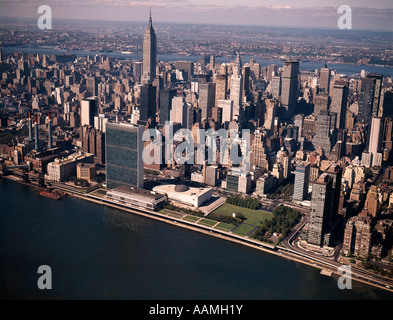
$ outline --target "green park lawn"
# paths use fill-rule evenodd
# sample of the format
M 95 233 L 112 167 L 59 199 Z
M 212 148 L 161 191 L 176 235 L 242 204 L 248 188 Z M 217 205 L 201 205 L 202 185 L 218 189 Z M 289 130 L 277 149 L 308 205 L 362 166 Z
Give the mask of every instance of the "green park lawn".
M 226 203 L 223 204 L 223 205 L 218 208 L 214 211 L 213 210 L 213 214 L 216 214 L 228 216 L 232 217 L 233 212 L 234 213 L 239 213 L 243 214 L 246 218 L 247 219 L 243 222 L 251 225 L 260 226 L 260 221 L 270 220 L 273 218 L 272 213 L 260 210 L 255 210 L 241 207 Z
M 250 225 L 246 223 L 242 223 L 235 231 L 234 229 L 233 233 L 242 236 L 247 236 L 249 232 L 253 230 L 255 227 L 255 225 Z
M 186 215 L 188 216 L 183 217 L 183 220 L 186 220 L 191 222 L 195 222 L 200 219 L 200 217 L 191 215 Z
M 236 227 L 232 224 L 224 222 L 221 222 L 213 228 L 229 232 L 230 231 L 234 228 Z
M 201 224 L 212 227 L 214 225 L 218 223 L 218 221 L 207 219 L 202 219 L 197 223 L 200 224 Z

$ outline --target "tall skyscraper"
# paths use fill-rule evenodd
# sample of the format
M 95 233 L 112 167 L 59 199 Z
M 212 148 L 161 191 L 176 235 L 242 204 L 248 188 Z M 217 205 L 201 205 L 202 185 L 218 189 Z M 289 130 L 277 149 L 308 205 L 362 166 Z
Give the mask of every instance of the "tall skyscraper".
M 173 122 L 180 123 L 182 128 L 187 128 L 188 120 L 188 106 L 186 102 L 184 97 L 174 97 L 172 100 L 172 108 L 170 112 L 170 121 Z
M 156 75 L 156 59 L 157 49 L 156 36 L 155 31 L 152 25 L 151 10 L 150 14 L 148 26 L 145 31 L 143 45 L 143 68 L 142 83 L 151 83 L 155 79 Z
M 327 94 L 329 94 L 330 88 L 331 70 L 328 68 L 321 68 L 319 85 L 319 89 Z
M 347 105 L 348 91 L 348 82 L 338 81 L 336 81 L 334 86 L 333 89 L 332 96 L 332 100 L 330 106 L 330 111 L 336 113 L 337 115 L 336 124 L 336 128 L 339 129 L 344 129 L 345 127 L 345 122 Z
M 314 98 L 314 114 L 317 118 L 320 112 L 321 111 L 327 111 L 329 110 L 330 98 L 324 91 L 320 93 Z
M 382 141 L 383 159 L 384 161 L 388 161 L 388 159 L 392 156 L 393 144 L 393 121 L 392 117 L 387 117 L 383 119 L 383 128 Z
M 210 70 L 214 70 L 215 66 L 215 55 L 210 55 L 210 63 L 209 61 L 210 66 Z
M 94 116 L 96 115 L 97 111 L 97 99 L 92 97 L 88 98 L 81 101 L 81 125 L 89 125 L 93 126 L 94 124 Z
M 321 111 L 317 117 L 316 133 L 314 137 L 313 138 L 312 142 L 314 149 L 318 149 L 320 147 L 324 150 L 325 154 L 329 155 L 331 151 L 332 147 L 332 144 L 330 132 L 330 128 L 331 118 L 329 112 L 325 110 Z
M 242 90 L 243 88 L 242 95 L 242 100 L 244 96 L 245 97 L 248 98 L 250 93 L 250 67 L 248 66 L 243 66 L 242 69 Z
M 218 108 L 221 108 L 222 110 L 222 122 L 224 125 L 227 121 L 228 123 L 231 122 L 233 119 L 233 101 L 231 100 L 218 100 Z
M 31 112 L 29 111 L 28 123 L 29 133 L 29 141 L 33 141 L 33 132 Z
M 267 71 L 266 78 L 270 83 L 272 80 L 273 76 L 277 75 L 276 74 L 277 68 L 277 66 L 273 64 L 267 66 Z
M 273 76 L 272 79 L 270 86 L 271 86 L 271 91 L 272 97 L 278 99 L 281 95 L 281 87 L 282 85 L 281 76 Z
M 38 150 L 40 146 L 39 139 L 38 121 L 38 119 L 37 114 L 35 114 L 34 117 L 34 123 L 35 139 L 35 149 Z
M 105 143 L 106 167 L 106 180 L 107 188 L 114 188 L 121 185 L 125 185 L 137 188 L 143 188 L 143 162 L 142 158 L 143 146 L 142 136 L 144 127 L 140 126 L 135 126 L 128 123 L 116 123 L 108 122 L 106 125 L 106 139 Z
M 233 102 L 234 114 L 236 116 L 238 116 L 240 112 L 240 108 L 242 104 L 243 87 L 242 70 L 242 64 L 240 56 L 240 52 L 238 52 L 236 58 L 236 59 L 231 78 L 230 93 L 230 98 Z
M 334 163 L 325 171 L 331 176 L 333 180 L 332 185 L 332 193 L 330 211 L 330 222 L 332 222 L 337 216 L 339 208 L 340 195 L 342 191 L 341 188 L 341 184 L 342 176 L 343 172 L 342 167 L 335 163 Z
M 218 104 L 218 100 L 226 100 L 227 98 L 227 75 L 225 74 L 217 74 L 215 81 L 216 85 L 215 101 L 215 105 L 217 108 Z
M 51 114 L 49 111 L 48 118 L 48 149 L 52 149 L 53 145 L 53 135 L 52 137 L 53 132 L 52 125 Z
M 373 185 L 374 186 L 371 186 L 367 194 L 365 205 L 365 209 L 367 209 L 368 213 L 375 218 L 376 216 L 377 218 L 379 207 L 379 197 L 378 190 L 377 186 Z
M 382 109 L 379 116 L 384 117 L 393 117 L 393 90 L 390 89 L 389 91 L 385 91 L 383 95 L 383 100 Z
M 329 174 L 323 173 L 313 184 L 312 193 L 312 197 L 310 207 L 310 214 L 308 230 L 307 241 L 308 243 L 320 246 L 324 245 L 324 236 L 327 229 L 329 225 L 332 190 L 333 179 Z
M 282 107 L 281 118 L 284 119 L 291 119 L 295 115 L 296 109 L 297 100 L 298 92 L 298 87 L 299 61 L 285 61 L 284 63 L 282 77 L 282 89 L 281 96 L 283 109 Z
M 380 166 L 382 163 L 382 153 L 380 153 L 381 149 L 383 129 L 382 125 L 383 125 L 381 118 L 373 117 L 371 121 L 371 127 L 369 143 L 368 150 L 372 155 L 372 166 Z
M 375 74 L 368 74 L 366 78 L 362 80 L 361 88 L 359 96 L 358 111 L 358 115 L 357 120 L 364 122 L 367 126 L 366 137 L 368 137 L 371 129 L 371 121 L 372 117 L 377 117 L 379 114 L 379 109 L 380 99 L 381 93 L 382 81 L 383 76 Z
M 172 101 L 173 97 L 175 97 L 177 93 L 177 90 L 173 89 L 164 89 L 160 91 L 160 97 L 159 122 L 160 124 L 165 125 L 165 122 L 170 120 L 170 111 L 172 108 Z
M 266 142 L 263 136 L 262 132 L 255 132 L 253 141 L 252 141 L 250 149 L 250 168 L 257 167 L 268 171 L 269 170 L 271 165 L 269 156 L 267 152 Z
M 150 118 L 151 118 L 155 119 L 156 117 L 157 110 L 156 101 L 156 87 L 149 83 L 146 83 L 140 87 L 140 120 L 145 121 L 146 121 Z
M 137 82 L 139 82 L 141 81 L 142 73 L 142 62 L 138 61 L 133 63 L 133 74 Z
M 89 76 L 91 77 L 87 77 L 86 82 L 86 88 L 89 95 L 93 97 L 98 95 L 98 87 L 97 80 L 95 76 Z
M 310 170 L 310 163 L 305 161 L 299 163 L 296 167 L 295 173 L 295 177 L 294 190 L 293 199 L 297 201 L 304 201 L 308 193 L 309 182 Z
M 212 108 L 214 107 L 215 103 L 215 98 L 216 84 L 214 83 L 209 82 L 207 83 L 199 84 L 199 90 L 198 105 L 202 112 L 202 121 L 211 118 L 212 114 Z
M 274 124 L 274 120 L 278 115 L 278 104 L 277 100 L 270 99 L 266 99 L 265 102 L 265 108 L 264 121 L 263 126 L 264 126 L 266 130 L 273 130 Z

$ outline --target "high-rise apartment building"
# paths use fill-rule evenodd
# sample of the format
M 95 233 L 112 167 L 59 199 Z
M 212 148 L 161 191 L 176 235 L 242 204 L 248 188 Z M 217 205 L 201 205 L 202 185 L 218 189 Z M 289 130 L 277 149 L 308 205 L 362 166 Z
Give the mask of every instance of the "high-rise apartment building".
M 330 213 L 332 190 L 333 180 L 331 176 L 327 173 L 323 173 L 313 184 L 312 191 L 312 197 L 310 207 L 310 216 L 308 228 L 307 241 L 308 243 L 320 246 L 324 245 L 324 236 L 327 229 L 329 225 L 330 217 Z
M 350 218 L 345 227 L 342 252 L 347 255 L 352 254 L 359 256 L 367 257 L 370 251 L 371 247 L 371 240 L 372 234 L 371 230 L 372 226 L 371 227 L 372 218 L 365 209 L 357 216 Z

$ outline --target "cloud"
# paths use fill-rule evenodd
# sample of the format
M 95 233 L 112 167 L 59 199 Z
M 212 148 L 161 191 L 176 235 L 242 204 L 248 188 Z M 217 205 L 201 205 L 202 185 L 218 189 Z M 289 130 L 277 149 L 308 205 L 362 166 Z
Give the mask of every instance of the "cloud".
M 55 16 L 59 18 L 94 19 L 128 21 L 143 21 L 142 15 L 148 14 L 148 6 L 152 7 L 153 20 L 162 22 L 185 23 L 248 25 L 274 25 L 304 27 L 333 28 L 337 27 L 337 19 L 342 15 L 337 12 L 338 6 L 336 8 L 337 1 L 328 2 L 326 6 L 319 6 L 308 0 L 296 1 L 266 1 L 262 3 L 258 0 L 245 0 L 241 1 L 233 0 L 172 0 L 151 0 L 147 1 L 139 0 L 46 0 L 45 4 L 50 5 Z M 393 30 L 393 8 L 369 8 L 359 2 L 358 6 L 352 5 L 353 26 L 357 28 Z M 0 0 L 1 10 L 0 15 L 14 17 L 24 16 L 37 17 L 37 7 L 43 4 L 43 0 Z M 378 6 L 379 2 L 375 0 L 373 5 Z

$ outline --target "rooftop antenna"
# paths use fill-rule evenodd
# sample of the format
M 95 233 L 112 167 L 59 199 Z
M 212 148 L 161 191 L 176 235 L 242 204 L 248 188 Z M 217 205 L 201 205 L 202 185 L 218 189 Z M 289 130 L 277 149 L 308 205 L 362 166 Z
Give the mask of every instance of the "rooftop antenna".
M 151 6 L 150 4 L 150 8 L 149 21 L 149 28 L 153 27 L 152 26 L 151 10 Z

